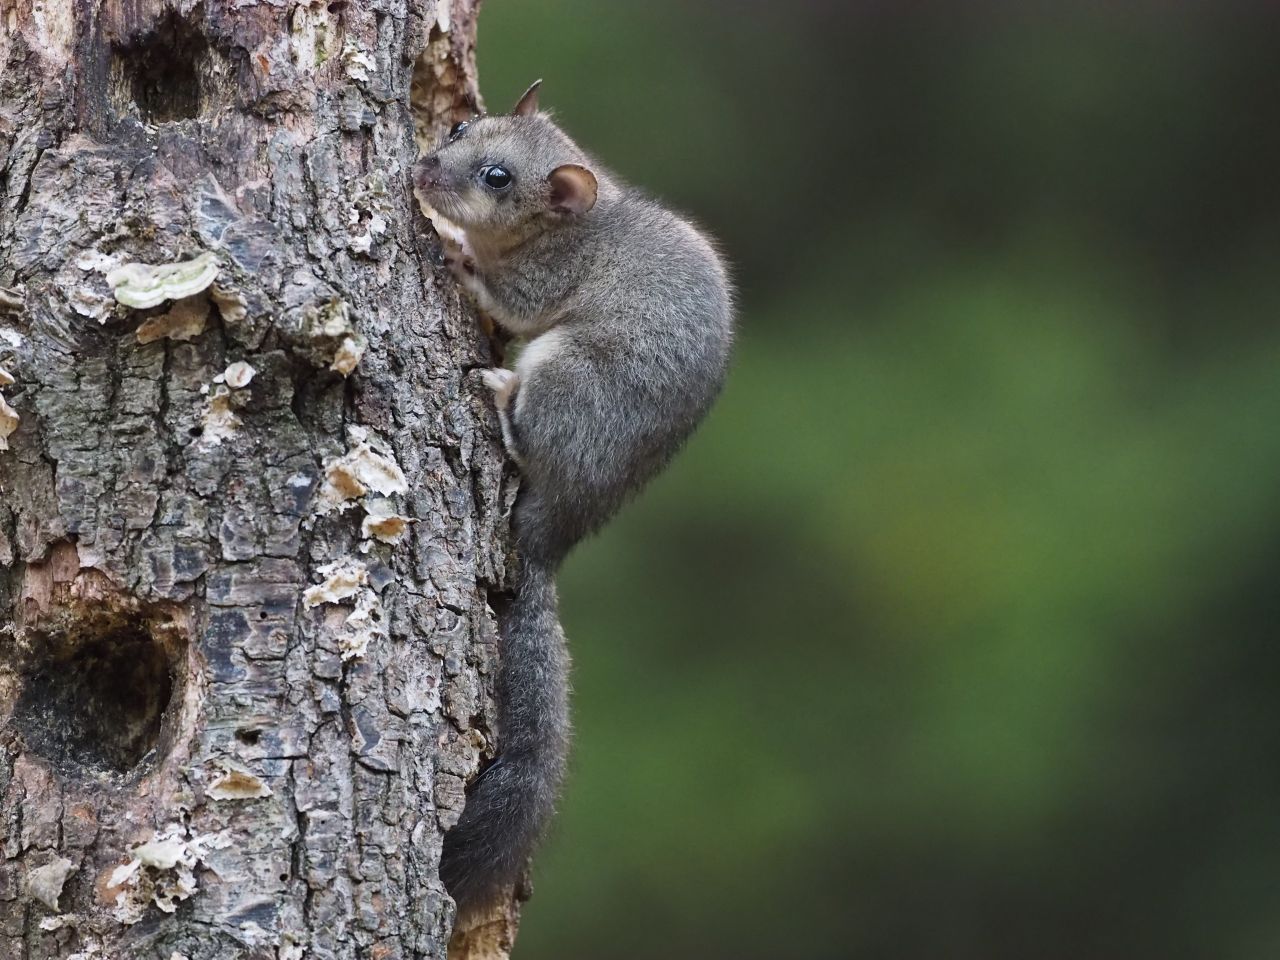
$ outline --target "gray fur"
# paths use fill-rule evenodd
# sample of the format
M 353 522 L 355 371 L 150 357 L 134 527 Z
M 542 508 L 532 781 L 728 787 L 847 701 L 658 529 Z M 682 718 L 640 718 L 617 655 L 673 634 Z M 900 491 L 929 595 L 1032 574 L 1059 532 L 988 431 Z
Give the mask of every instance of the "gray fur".
M 441 873 L 460 910 L 469 910 L 517 878 L 552 813 L 568 749 L 567 655 L 556 615 L 554 573 L 573 546 L 600 527 L 674 455 L 708 411 L 724 380 L 732 330 L 732 300 L 725 268 L 710 242 L 690 224 L 619 182 L 542 113 L 481 118 L 418 162 L 414 181 L 430 203 L 463 231 L 451 243 L 447 262 L 492 320 L 528 341 L 513 371 L 489 371 L 507 446 L 523 474 L 513 522 L 524 572 L 503 622 L 499 757 L 472 786 L 462 820 L 447 837 Z M 583 168 L 555 181 L 581 190 L 560 206 L 548 178 L 567 164 Z M 514 178 L 504 190 L 484 185 L 482 170 L 497 163 Z

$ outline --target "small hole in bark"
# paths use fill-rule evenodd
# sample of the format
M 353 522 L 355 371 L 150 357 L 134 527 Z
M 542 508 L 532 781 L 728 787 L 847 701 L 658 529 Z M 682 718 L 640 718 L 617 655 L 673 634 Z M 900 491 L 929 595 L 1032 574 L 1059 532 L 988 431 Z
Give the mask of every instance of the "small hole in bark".
M 251 729 L 242 729 L 236 731 L 235 735 L 236 739 L 245 744 L 250 746 L 259 744 L 261 733 L 259 730 Z
M 198 438 L 203 435 L 204 429 L 202 425 L 196 425 L 188 429 L 188 434 L 194 438 Z
M 31 639 L 27 658 L 20 670 L 20 691 L 12 718 L 32 751 L 60 765 L 124 774 L 144 762 L 159 744 L 164 715 L 173 691 L 173 664 L 163 642 L 153 635 L 143 620 L 116 613 L 93 616 L 53 633 L 36 633 Z
M 348 6 L 346 0 L 335 0 L 329 4 L 327 9 L 331 13 L 340 13 Z
M 112 75 L 117 99 L 131 101 L 143 122 L 162 123 L 194 118 L 199 115 L 202 96 L 202 73 L 209 67 L 210 51 L 204 36 L 186 20 L 172 12 L 149 35 L 115 50 L 112 59 Z

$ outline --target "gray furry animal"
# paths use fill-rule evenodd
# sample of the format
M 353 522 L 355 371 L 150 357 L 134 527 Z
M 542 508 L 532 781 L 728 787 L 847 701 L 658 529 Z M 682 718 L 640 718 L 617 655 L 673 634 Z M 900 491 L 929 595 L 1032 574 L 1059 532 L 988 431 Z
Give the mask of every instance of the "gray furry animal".
M 725 267 L 709 240 L 690 224 L 622 183 L 580 149 L 537 105 L 538 82 L 528 89 L 509 116 L 483 116 L 455 126 L 443 144 L 417 162 L 413 176 L 420 195 L 454 227 L 438 222 L 450 269 L 484 312 L 509 332 L 527 340 L 514 368 L 485 370 L 484 381 L 493 392 L 506 449 L 523 474 L 512 520 L 521 567 L 513 597 L 501 620 L 498 756 L 470 787 L 462 819 L 446 836 L 440 874 L 464 914 L 516 882 L 553 812 L 569 751 L 568 656 L 558 620 L 554 574 L 572 546 L 600 527 L 675 454 L 710 408 L 724 381 L 732 331 L 732 298 Z

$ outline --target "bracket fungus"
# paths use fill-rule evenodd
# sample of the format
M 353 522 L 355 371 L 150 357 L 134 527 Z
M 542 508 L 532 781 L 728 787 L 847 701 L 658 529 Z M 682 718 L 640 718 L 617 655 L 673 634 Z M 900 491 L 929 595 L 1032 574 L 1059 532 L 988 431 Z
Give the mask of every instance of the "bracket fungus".
M 167 300 L 180 300 L 203 291 L 211 285 L 219 272 L 219 264 L 215 253 L 206 252 L 190 260 L 156 265 L 130 263 L 117 267 L 106 274 L 106 279 L 118 303 L 137 309 L 154 307 Z

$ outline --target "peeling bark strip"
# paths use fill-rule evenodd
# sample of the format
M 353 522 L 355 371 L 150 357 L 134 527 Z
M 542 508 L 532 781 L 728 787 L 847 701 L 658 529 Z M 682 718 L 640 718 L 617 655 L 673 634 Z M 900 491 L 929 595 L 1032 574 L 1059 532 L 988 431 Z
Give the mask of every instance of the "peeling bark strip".
M 0 959 L 444 958 L 452 910 L 435 874 L 442 835 L 461 810 L 464 785 L 488 747 L 495 637 L 485 595 L 502 584 L 506 507 L 499 443 L 470 371 L 489 363 L 488 348 L 437 269 L 407 182 L 417 136 L 430 136 L 471 111 L 475 0 L 0 0 Z M 456 946 L 454 956 L 502 956 L 515 920 L 512 908 Z

